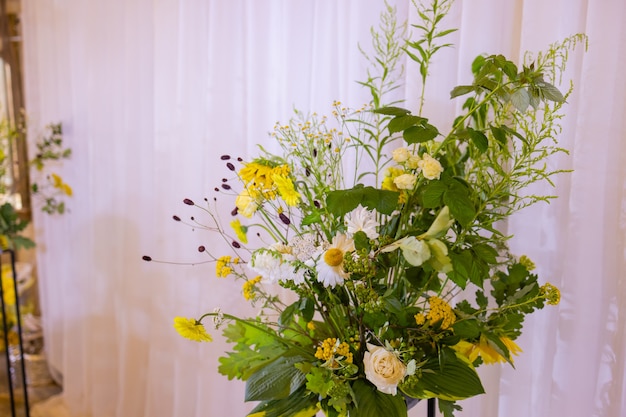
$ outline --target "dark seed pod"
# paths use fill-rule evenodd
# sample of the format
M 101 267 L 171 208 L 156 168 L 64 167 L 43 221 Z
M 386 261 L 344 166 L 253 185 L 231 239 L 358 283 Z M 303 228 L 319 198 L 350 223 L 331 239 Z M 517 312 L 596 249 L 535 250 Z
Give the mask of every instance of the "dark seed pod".
M 173 219 L 176 221 L 181 221 L 180 217 L 176 215 L 173 215 Z
M 226 190 L 230 190 L 231 188 L 231 186 L 227 184 L 222 184 L 221 187 Z
M 314 204 L 316 208 L 320 208 L 320 203 L 316 200 L 312 203 Z
M 317 151 L 314 147 L 313 152 L 313 157 L 316 158 L 317 156 Z
M 235 168 L 233 164 L 229 162 L 229 163 L 226 164 L 227 168 L 232 171 L 235 171 Z
M 236 207 L 231 211 L 231 215 L 234 216 L 236 216 L 238 213 L 238 208 Z
M 152 261 L 152 258 L 149 256 L 142 256 L 142 259 L 145 261 Z
M 190 199 L 186 198 L 183 200 L 184 204 L 193 206 L 194 205 L 196 204 Z
M 217 186 L 216 188 L 215 186 L 214 191 L 219 192 L 220 190 Z
M 223 155 L 219 158 L 221 158 L 221 160 L 227 160 L 231 159 L 230 155 Z
M 205 247 L 201 245 L 201 246 L 198 247 L 198 251 L 200 252 L 204 252 L 205 251 Z
M 237 249 L 241 247 L 241 246 L 237 241 L 233 241 L 231 244 L 234 248 L 238 248 Z
M 279 216 L 280 219 L 284 224 L 289 225 L 291 223 L 289 218 L 283 213 L 280 213 Z

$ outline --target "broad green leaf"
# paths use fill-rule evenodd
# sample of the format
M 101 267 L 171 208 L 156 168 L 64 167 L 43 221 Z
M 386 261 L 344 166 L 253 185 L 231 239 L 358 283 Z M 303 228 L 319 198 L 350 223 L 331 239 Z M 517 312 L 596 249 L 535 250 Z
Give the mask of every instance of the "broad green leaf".
M 497 250 L 487 244 L 478 244 L 472 246 L 472 251 L 481 259 L 486 262 L 490 264 L 494 264 L 497 262 L 497 258 L 498 254 Z
M 447 189 L 447 187 L 443 181 L 437 180 L 433 180 L 428 183 L 423 189 L 422 196 L 422 205 L 426 208 L 433 208 L 440 207 L 443 203 L 443 195 Z
M 397 207 L 399 193 L 394 191 L 377 189 L 373 187 L 358 186 L 347 190 L 337 190 L 329 192 L 327 196 L 326 203 L 328 210 L 336 216 L 343 216 L 356 208 L 359 204 L 370 209 L 375 209 L 379 212 L 385 214 L 391 214 Z
M 298 301 L 284 308 L 284 309 L 280 315 L 278 320 L 278 324 L 282 327 L 284 327 L 288 325 L 292 321 L 299 303 L 299 301 Z
M 416 116 L 412 115 L 401 115 L 403 116 L 398 116 L 392 119 L 387 126 L 390 133 L 394 133 L 406 130 L 410 127 L 422 124 L 426 119 Z
M 404 140 L 409 144 L 422 143 L 433 139 L 437 137 L 439 133 L 437 129 L 433 126 L 429 124 L 424 125 L 408 127 L 403 133 Z
M 466 227 L 472 222 L 476 214 L 475 208 L 472 201 L 469 196 L 469 190 L 459 184 L 459 186 L 453 187 L 449 187 L 444 194 L 443 200 L 445 205 L 447 205 L 453 218 Z
M 476 91 L 476 87 L 471 85 L 463 85 L 461 86 L 457 86 L 452 89 L 450 93 L 450 98 L 452 99 L 456 97 L 460 96 Z
M 553 101 L 561 103 L 565 100 L 563 95 L 558 89 L 558 88 L 551 84 L 544 81 L 542 81 L 535 84 L 540 90 L 544 98 Z
M 480 334 L 480 326 L 479 322 L 475 319 L 463 319 L 455 322 L 452 326 L 454 333 L 464 339 L 472 339 L 477 338 Z
M 403 396 L 399 394 L 394 396 L 380 392 L 376 387 L 368 382 L 358 379 L 352 385 L 356 401 L 356 407 L 350 411 L 350 417 L 407 417 L 407 406 Z
M 510 99 L 512 103 L 518 111 L 523 112 L 529 107 L 530 103 L 530 96 L 528 92 L 525 88 L 516 89 L 511 95 Z
M 474 144 L 481 153 L 487 151 L 489 144 L 488 139 L 484 133 L 480 131 L 471 128 L 467 128 L 468 132 L 471 139 Z
M 389 106 L 390 107 L 385 107 L 373 110 L 372 111 L 372 112 L 385 115 L 396 116 L 401 116 L 410 114 L 409 110 L 397 107 Z
M 306 379 L 305 374 L 295 367 L 295 364 L 304 360 L 301 356 L 296 356 L 288 357 L 282 356 L 256 372 L 248 378 L 246 384 L 245 401 L 277 400 L 288 397 L 301 387 L 302 387 Z
M 471 363 L 460 355 L 457 354 L 445 355 L 445 362 L 440 363 L 439 358 L 430 358 L 421 369 L 422 373 L 417 383 L 409 388 L 401 387 L 407 395 L 417 398 L 427 398 L 434 397 L 450 401 L 454 401 L 471 397 L 485 392 L 479 377 Z
M 321 216 L 319 211 L 315 210 L 310 213 L 304 217 L 301 223 L 302 226 L 305 226 L 321 222 Z
M 262 417 L 314 417 L 319 410 L 317 404 L 318 400 L 316 396 L 308 395 L 304 386 L 293 393 L 287 398 L 278 400 L 264 401 L 255 407 L 247 416 Z
M 500 127 L 496 126 L 492 126 L 490 127 L 492 134 L 496 140 L 498 142 L 502 145 L 505 146 L 507 142 L 507 135 L 505 130 Z

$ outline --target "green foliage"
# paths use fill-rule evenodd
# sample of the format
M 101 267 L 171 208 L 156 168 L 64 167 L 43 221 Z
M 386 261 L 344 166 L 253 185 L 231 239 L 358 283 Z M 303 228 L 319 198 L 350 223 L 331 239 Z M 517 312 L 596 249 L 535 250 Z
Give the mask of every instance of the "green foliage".
M 424 91 L 435 53 L 450 45 L 443 40 L 455 30 L 440 27 L 453 1 L 432 0 L 427 6 L 415 5 L 422 22 L 415 25 L 417 39 L 406 39 L 406 26 L 395 23 L 395 10 L 387 6 L 381 18 L 380 31 L 372 30 L 374 56 L 369 58 L 368 78 L 361 83 L 373 95 L 369 105 L 354 111 L 335 101 L 331 119 L 297 112 L 290 122 L 276 125 L 273 135 L 282 152 L 276 156 L 261 148 L 262 155 L 243 165 L 237 173 L 241 183 L 234 213 L 252 221 L 245 229 L 258 228 L 259 248 L 232 244 L 235 256 L 251 255 L 236 262 L 208 254 L 237 279 L 244 279 L 244 294 L 263 307 L 257 318 L 235 319 L 223 331 L 235 348 L 220 360 L 219 372 L 229 377 L 247 381 L 246 400 L 262 402 L 255 410 L 269 416 L 304 415 L 319 408 L 329 417 L 407 416 L 406 398 L 440 398 L 440 410 L 447 417 L 460 408 L 455 402 L 485 392 L 475 368 L 485 363 L 510 362 L 519 349 L 514 341 L 522 332 L 525 315 L 559 301 L 558 289 L 539 284 L 530 261 L 510 253 L 504 221 L 522 208 L 554 198 L 527 191 L 536 183 L 552 183 L 553 176 L 566 171 L 547 169 L 546 159 L 567 152 L 555 142 L 570 89 L 563 95 L 557 87 L 568 50 L 584 38 L 553 45 L 533 62 L 515 63 L 501 55 L 478 56 L 471 65 L 471 82 L 451 89 L 450 99 L 463 99 L 461 110 L 446 132 L 423 117 Z M 400 85 L 403 55 L 418 64 L 422 91 L 418 112 L 407 109 L 392 94 Z M 270 282 L 292 291 L 295 298 L 286 303 L 263 287 Z M 215 225 L 205 227 L 232 241 L 211 211 L 206 209 Z M 250 280 L 247 274 L 251 270 L 260 277 Z

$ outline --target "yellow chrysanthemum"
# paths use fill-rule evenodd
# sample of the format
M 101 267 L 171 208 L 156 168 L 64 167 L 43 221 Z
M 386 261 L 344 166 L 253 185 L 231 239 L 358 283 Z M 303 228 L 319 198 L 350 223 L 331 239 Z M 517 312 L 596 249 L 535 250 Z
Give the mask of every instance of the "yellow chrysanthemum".
M 210 342 L 213 340 L 210 334 L 207 333 L 202 323 L 195 319 L 186 318 L 182 317 L 174 317 L 174 327 L 179 334 L 183 337 L 193 341 L 204 342 L 202 341 Z
M 248 243 L 247 236 L 247 227 L 242 225 L 239 219 L 236 219 L 232 221 L 231 220 L 230 225 L 235 232 L 237 236 L 237 237 L 242 243 L 246 244 Z
M 293 183 L 289 177 L 282 175 L 278 175 L 274 174 L 272 178 L 277 187 L 278 192 L 287 205 L 292 206 L 296 206 L 300 201 L 301 194 L 296 191 Z

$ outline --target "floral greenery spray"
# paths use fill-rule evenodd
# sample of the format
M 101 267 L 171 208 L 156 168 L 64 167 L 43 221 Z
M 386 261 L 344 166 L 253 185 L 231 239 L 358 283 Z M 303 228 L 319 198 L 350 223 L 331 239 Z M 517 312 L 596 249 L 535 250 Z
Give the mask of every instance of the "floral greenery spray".
M 567 152 L 555 142 L 563 107 L 573 88 L 562 94 L 554 85 L 564 70 L 568 52 L 587 38 L 576 34 L 519 67 L 502 55 L 480 56 L 472 63 L 473 82 L 451 89 L 451 99 L 465 96 L 461 111 L 446 134 L 430 123 L 423 113 L 424 94 L 434 53 L 447 46 L 443 39 L 453 31 L 438 28 L 453 2 L 433 1 L 426 6 L 415 4 L 421 21 L 413 27 L 418 40 L 409 39 L 407 25 L 398 24 L 394 8 L 386 6 L 377 29 L 371 30 L 374 55 L 365 57 L 371 65 L 363 86 L 371 92 L 371 103 L 355 111 L 333 102 L 331 118 L 297 112 L 289 123 L 276 125 L 273 135 L 283 154 L 271 154 L 262 148 L 259 156 L 249 161 L 222 156 L 227 168 L 236 174 L 235 185 L 224 183 L 216 191 L 233 194 L 235 208 L 230 223 L 224 226 L 210 205 L 196 205 L 190 198 L 183 201 L 206 214 L 209 224 L 202 226 L 194 216 L 192 226 L 218 233 L 230 244 L 233 253 L 217 256 L 199 247 L 216 265 L 216 276 L 241 280 L 243 297 L 262 310 L 255 318 L 241 318 L 217 310 L 192 319 L 176 317 L 173 325 L 182 336 L 197 341 L 212 341 L 204 325 L 210 316 L 234 348 L 219 359 L 219 373 L 246 382 L 245 400 L 259 402 L 248 416 L 260 417 L 313 416 L 321 410 L 328 417 L 407 417 L 407 399 L 437 398 L 440 410 L 447 417 L 462 408 L 456 402 L 485 392 L 475 368 L 482 364 L 512 362 L 521 350 L 514 340 L 520 336 L 525 315 L 559 301 L 560 291 L 550 283 L 539 284 L 532 260 L 508 252 L 508 236 L 499 227 L 510 215 L 532 204 L 555 197 L 524 193 L 532 183 L 548 181 L 563 170 L 549 171 L 543 161 L 555 154 Z M 399 87 L 405 57 L 418 63 L 422 91 L 417 114 L 389 99 Z M 272 292 L 278 286 L 292 291 L 293 297 L 287 302 Z M 247 239 L 253 229 L 265 244 L 255 248 Z

